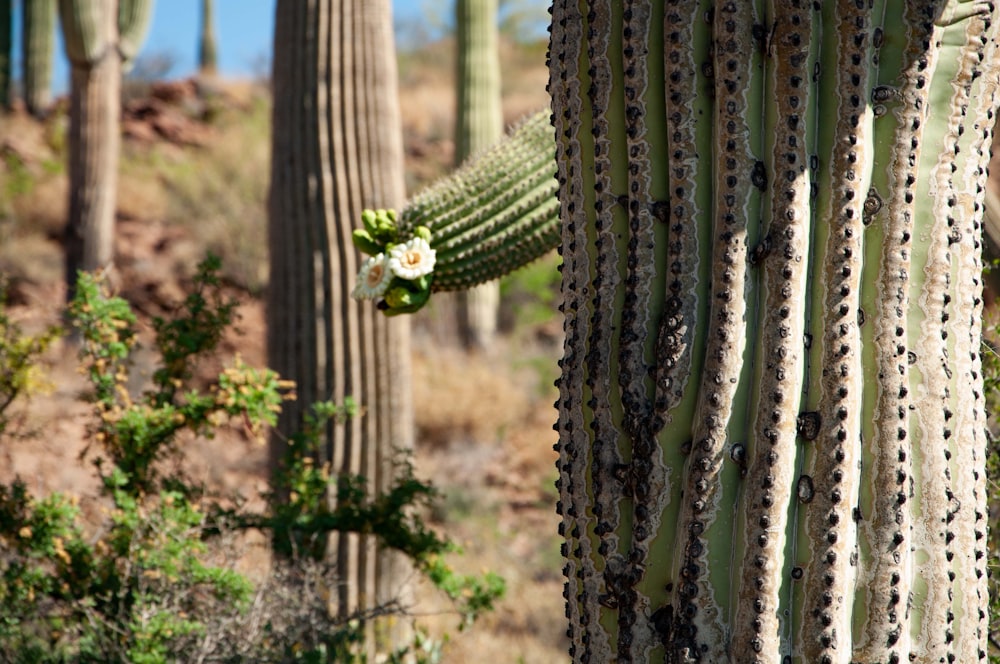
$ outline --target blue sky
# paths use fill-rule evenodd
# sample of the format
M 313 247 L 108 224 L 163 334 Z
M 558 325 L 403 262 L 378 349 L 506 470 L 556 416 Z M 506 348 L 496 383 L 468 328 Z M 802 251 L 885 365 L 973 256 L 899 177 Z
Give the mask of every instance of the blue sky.
M 233 77 L 248 77 L 257 74 L 270 57 L 275 0 L 215 0 L 215 21 L 219 54 L 219 64 L 222 75 Z M 175 64 L 169 73 L 170 77 L 183 77 L 194 72 L 196 65 L 197 41 L 201 0 L 158 0 L 155 4 L 149 33 L 140 56 L 168 55 Z M 432 35 L 435 30 L 435 21 L 440 21 L 450 5 L 450 0 L 393 0 L 394 21 L 399 26 L 420 26 Z M 60 41 L 58 46 L 53 86 L 57 91 L 65 91 L 68 86 L 67 69 Z M 15 67 L 20 58 L 19 39 L 15 34 Z M 15 7 L 15 25 L 19 24 L 19 12 Z

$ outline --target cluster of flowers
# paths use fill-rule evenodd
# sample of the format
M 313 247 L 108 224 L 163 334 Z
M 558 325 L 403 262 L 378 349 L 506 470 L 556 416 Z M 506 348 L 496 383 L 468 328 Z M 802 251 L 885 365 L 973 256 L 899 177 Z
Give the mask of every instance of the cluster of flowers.
M 430 245 L 431 233 L 425 226 L 418 226 L 410 239 L 401 242 L 395 210 L 365 210 L 362 215 L 364 228 L 353 231 L 353 242 L 360 251 L 370 255 L 359 271 L 358 280 L 352 294 L 355 299 L 375 300 L 379 309 L 388 315 L 414 312 L 423 306 L 429 298 L 432 274 L 435 263 L 435 252 Z

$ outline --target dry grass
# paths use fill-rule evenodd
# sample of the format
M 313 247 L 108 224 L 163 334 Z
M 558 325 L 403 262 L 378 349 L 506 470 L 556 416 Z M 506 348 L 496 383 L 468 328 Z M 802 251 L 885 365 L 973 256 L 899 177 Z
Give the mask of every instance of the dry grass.
M 452 638 L 444 649 L 445 663 L 484 662 L 521 662 L 542 663 L 566 661 L 565 623 L 563 613 L 561 562 L 557 532 L 555 477 L 553 389 L 539 390 L 538 364 L 555 364 L 555 357 L 536 351 L 516 353 L 502 342 L 490 355 L 431 346 L 424 336 L 415 355 L 414 390 L 418 435 L 416 459 L 418 474 L 431 480 L 445 495 L 431 519 L 465 549 L 463 555 L 451 561 L 459 572 L 470 573 L 491 569 L 507 579 L 507 596 L 468 633 L 455 633 L 455 618 L 447 615 L 421 617 L 435 635 L 448 631 Z M 423 589 L 417 611 L 434 613 L 448 608 L 432 591 Z

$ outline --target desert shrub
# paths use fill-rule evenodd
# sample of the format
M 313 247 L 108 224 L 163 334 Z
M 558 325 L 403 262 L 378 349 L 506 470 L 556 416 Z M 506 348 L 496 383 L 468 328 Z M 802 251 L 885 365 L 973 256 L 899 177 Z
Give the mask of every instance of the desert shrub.
M 103 514 L 97 525 L 83 519 L 76 499 L 60 494 L 35 497 L 19 479 L 0 489 L 0 660 L 10 662 L 71 662 L 278 661 L 335 662 L 364 661 L 364 637 L 370 621 L 406 610 L 394 602 L 348 617 L 331 614 L 328 597 L 336 582 L 336 570 L 324 559 L 326 537 L 334 531 L 367 534 L 405 553 L 426 576 L 454 600 L 465 626 L 503 593 L 503 581 L 493 575 L 466 577 L 452 573 L 441 557 L 453 549 L 451 543 L 424 526 L 416 510 L 437 497 L 433 488 L 417 480 L 403 457 L 396 482 L 383 494 L 371 496 L 362 477 L 336 477 L 315 460 L 319 432 L 331 421 L 353 416 L 354 404 L 317 404 L 290 446 L 264 510 L 249 511 L 240 497 L 221 497 L 185 477 L 176 464 L 181 436 L 209 436 L 231 420 L 263 437 L 293 387 L 269 370 L 258 370 L 236 360 L 205 389 L 191 386 L 197 359 L 213 353 L 232 316 L 234 303 L 220 295 L 217 259 L 211 257 L 199 266 L 194 287 L 175 317 L 154 320 L 155 344 L 162 361 L 149 390 L 135 397 L 126 389 L 130 355 L 136 344 L 136 318 L 125 301 L 105 294 L 98 279 L 82 274 L 69 315 L 78 332 L 81 366 L 89 380 L 94 416 L 90 443 L 96 450 L 95 469 L 101 481 Z M 20 338 L 19 330 L 0 315 L 0 393 L 13 397 L 50 336 Z M 254 529 L 270 536 L 277 555 L 271 573 L 257 583 L 235 570 L 241 534 Z M 399 662 L 408 652 L 419 661 L 433 661 L 437 650 L 419 629 L 412 647 L 385 656 Z

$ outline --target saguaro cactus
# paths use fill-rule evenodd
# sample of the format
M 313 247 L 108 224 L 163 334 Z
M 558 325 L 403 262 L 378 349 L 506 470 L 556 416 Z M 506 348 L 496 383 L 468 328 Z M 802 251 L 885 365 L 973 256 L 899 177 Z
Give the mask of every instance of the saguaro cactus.
M 457 164 L 496 143 L 503 135 L 497 0 L 457 0 L 455 4 L 457 53 L 456 160 Z M 492 342 L 496 331 L 499 306 L 499 283 L 494 281 L 482 284 L 458 295 L 460 332 L 464 345 L 472 347 L 488 347 Z
M 572 658 L 578 662 L 970 662 L 986 660 L 986 531 L 983 392 L 980 365 L 980 219 L 997 84 L 997 9 L 993 2 L 905 1 L 555 1 L 549 65 L 560 187 L 566 343 L 559 386 L 559 487 Z
M 217 72 L 217 54 L 213 14 L 213 0 L 202 0 L 202 11 L 198 55 L 199 69 L 200 75 L 214 76 Z
M 55 0 L 30 0 L 22 4 L 22 39 L 23 95 L 28 112 L 36 116 L 41 116 L 47 111 L 51 101 L 51 81 L 54 53 L 56 4 Z
M 12 0 L 0 0 L 0 109 L 6 110 L 10 108 L 11 57 L 13 24 L 12 19 Z
M 152 0 L 59 0 L 59 11 L 66 49 L 71 65 L 69 160 L 70 194 L 69 215 L 66 232 L 66 271 L 68 297 L 72 298 L 78 270 L 88 271 L 110 266 L 112 261 L 114 216 L 117 188 L 117 170 L 120 141 L 120 94 L 122 70 L 136 54 L 144 37 L 152 6 Z
M 364 207 L 396 207 L 404 201 L 403 156 L 389 0 L 279 0 L 276 10 L 271 194 L 269 200 L 270 282 L 268 308 L 268 350 L 270 366 L 297 383 L 297 401 L 282 413 L 279 430 L 287 433 L 300 427 L 305 406 L 321 399 L 341 402 L 350 395 L 363 409 L 363 415 L 328 430 L 323 455 L 332 472 L 366 476 L 373 492 L 387 489 L 392 476 L 395 450 L 411 448 L 413 435 L 409 364 L 409 320 L 388 318 L 349 297 L 360 262 L 352 243 L 352 230 Z M 333 594 L 334 609 L 346 615 L 398 597 L 403 578 L 398 557 L 375 550 L 373 539 L 344 534 L 330 544 L 342 584 Z M 275 461 L 282 454 L 284 442 L 277 436 L 273 443 Z

